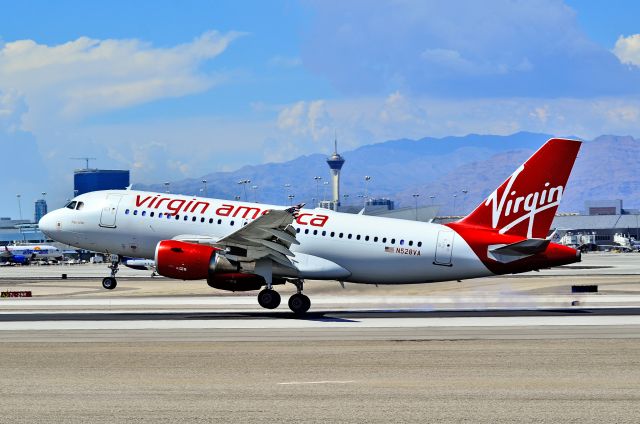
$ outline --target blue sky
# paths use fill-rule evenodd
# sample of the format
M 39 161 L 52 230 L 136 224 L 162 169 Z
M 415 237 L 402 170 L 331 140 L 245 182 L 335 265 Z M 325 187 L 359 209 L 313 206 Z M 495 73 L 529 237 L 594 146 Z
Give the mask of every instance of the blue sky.
M 521 1 L 319 1 L 143 1 L 131 2 L 33 1 L 0 3 L 0 149 L 5 181 L 0 196 L 0 215 L 17 216 L 16 193 L 22 194 L 24 209 L 30 213 L 32 202 L 45 190 L 54 207 L 71 195 L 73 156 L 96 156 L 99 168 L 131 168 L 133 181 L 146 183 L 189 177 L 269 161 L 282 161 L 304 154 L 329 151 L 335 130 L 344 149 L 395 138 L 456 135 L 471 133 L 507 134 L 523 130 L 589 138 L 605 133 L 640 135 L 640 22 L 640 2 L 632 1 L 601 2 L 543 0 Z

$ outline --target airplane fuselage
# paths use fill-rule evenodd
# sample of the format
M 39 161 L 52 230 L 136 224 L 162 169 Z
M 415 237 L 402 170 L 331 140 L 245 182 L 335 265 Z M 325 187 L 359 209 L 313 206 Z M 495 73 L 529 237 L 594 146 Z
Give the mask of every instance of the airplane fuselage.
M 297 232 L 296 237 L 300 244 L 290 246 L 300 270 L 299 278 L 332 279 L 361 283 L 382 284 L 420 283 L 471 278 L 492 275 L 461 236 L 449 227 L 437 224 L 342 213 L 318 208 L 301 210 L 293 225 Z M 85 249 L 132 257 L 153 259 L 158 242 L 187 235 L 209 237 L 215 241 L 227 236 L 271 209 L 285 209 L 281 206 L 126 190 L 113 190 L 89 193 L 76 197 L 74 201 L 84 203 L 80 209 L 63 208 L 46 217 L 55 221 L 42 226 L 52 229 L 46 233 L 56 240 Z

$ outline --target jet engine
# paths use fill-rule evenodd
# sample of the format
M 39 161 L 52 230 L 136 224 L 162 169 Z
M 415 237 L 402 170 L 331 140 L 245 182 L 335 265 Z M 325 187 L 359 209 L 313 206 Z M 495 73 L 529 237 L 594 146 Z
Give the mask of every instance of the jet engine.
M 158 243 L 155 255 L 156 270 L 159 274 L 170 278 L 186 280 L 193 280 L 206 279 L 209 286 L 223 290 L 238 291 L 259 290 L 265 283 L 264 277 L 243 271 L 240 263 L 230 261 L 225 257 L 219 254 L 220 249 L 210 246 L 173 240 L 165 240 Z M 275 280 L 273 284 L 284 283 Z

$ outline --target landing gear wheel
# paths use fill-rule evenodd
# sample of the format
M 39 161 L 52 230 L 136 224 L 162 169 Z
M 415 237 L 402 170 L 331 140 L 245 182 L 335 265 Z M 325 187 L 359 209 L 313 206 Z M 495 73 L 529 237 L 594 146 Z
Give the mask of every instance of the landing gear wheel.
M 258 302 L 263 308 L 270 309 L 274 309 L 279 306 L 281 301 L 281 297 L 278 292 L 270 289 L 263 289 L 258 295 Z
M 102 284 L 103 288 L 110 290 L 112 290 L 117 287 L 117 282 L 115 278 L 113 277 L 106 277 L 102 280 Z
M 309 309 L 311 305 L 310 299 L 305 295 L 301 293 L 293 294 L 289 299 L 288 304 L 289 307 L 295 314 L 300 315 L 305 314 Z

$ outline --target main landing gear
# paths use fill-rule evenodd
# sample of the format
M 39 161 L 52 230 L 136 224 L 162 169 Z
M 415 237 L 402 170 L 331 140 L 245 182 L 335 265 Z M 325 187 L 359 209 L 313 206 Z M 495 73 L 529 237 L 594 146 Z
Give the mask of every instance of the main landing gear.
M 119 269 L 120 257 L 117 255 L 111 255 L 111 265 L 107 268 L 111 269 L 111 274 L 109 277 L 105 277 L 102 281 L 102 286 L 106 289 L 111 290 L 115 289 L 117 285 L 117 281 L 115 276 Z
M 305 314 L 310 308 L 311 304 L 310 300 L 306 295 L 302 294 L 303 286 L 303 280 L 293 280 L 292 283 L 297 287 L 297 293 L 290 297 L 288 303 L 289 308 L 297 315 Z M 263 308 L 270 309 L 275 309 L 281 304 L 281 297 L 278 292 L 267 286 L 267 288 L 263 289 L 258 295 L 258 302 Z

